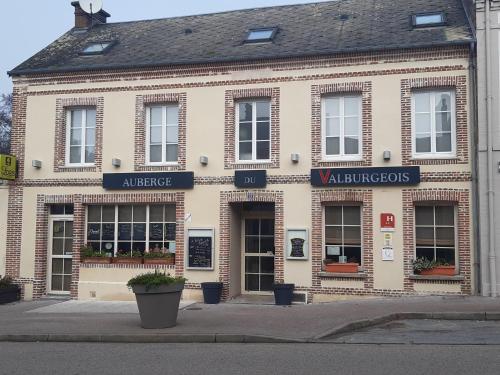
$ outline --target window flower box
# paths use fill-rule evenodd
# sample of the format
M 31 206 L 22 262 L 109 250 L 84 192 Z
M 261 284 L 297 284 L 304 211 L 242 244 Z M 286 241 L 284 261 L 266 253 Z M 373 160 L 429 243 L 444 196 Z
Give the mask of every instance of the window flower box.
M 324 270 L 325 272 L 338 273 L 357 273 L 358 271 L 359 265 L 356 263 L 325 263 L 324 266 Z
M 110 257 L 85 257 L 81 259 L 82 264 L 83 263 L 90 264 L 110 264 L 112 258 Z
M 123 257 L 116 257 L 112 258 L 112 263 L 117 264 L 142 264 L 143 262 L 143 258 L 141 257 L 125 257 L 121 256 Z
M 437 266 L 433 268 L 420 271 L 419 275 L 427 275 L 446 276 L 454 276 L 455 274 L 455 266 Z
M 159 258 L 151 257 L 145 257 L 144 260 L 144 264 L 163 265 L 174 265 L 175 263 L 175 261 L 174 257 L 157 257 Z

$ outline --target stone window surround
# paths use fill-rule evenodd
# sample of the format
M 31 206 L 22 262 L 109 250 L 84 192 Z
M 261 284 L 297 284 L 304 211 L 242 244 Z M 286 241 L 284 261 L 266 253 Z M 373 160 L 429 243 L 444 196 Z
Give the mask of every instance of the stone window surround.
M 324 249 L 323 229 L 325 225 L 324 220 L 324 207 L 328 205 L 343 204 L 359 204 L 362 208 L 361 216 L 362 244 L 362 265 L 364 275 L 358 274 L 359 278 L 363 280 L 365 289 L 373 289 L 373 194 L 371 190 L 337 189 L 339 190 L 312 190 L 312 204 L 311 209 L 312 221 L 311 250 L 313 286 L 321 288 L 321 279 Z
M 441 77 L 432 77 L 408 79 L 401 80 L 401 129 L 402 165 L 430 165 L 453 164 L 469 164 L 469 147 L 468 124 L 467 101 L 467 76 L 443 76 Z M 414 159 L 412 156 L 412 104 L 412 92 L 419 90 L 431 90 L 434 89 L 449 89 L 455 91 L 455 134 L 456 156 L 452 158 L 447 157 L 439 158 L 434 157 L 427 159 L 421 157 Z
M 315 85 L 311 86 L 311 112 L 311 146 L 312 168 L 330 167 L 349 166 L 372 166 L 372 81 L 358 82 L 338 83 Z M 356 94 L 361 94 L 362 100 L 361 125 L 362 140 L 361 138 L 362 148 L 362 160 L 356 161 L 340 160 L 336 161 L 323 159 L 322 140 L 322 98 L 329 95 Z
M 187 152 L 186 148 L 187 118 L 187 95 L 184 91 L 179 93 L 166 93 L 160 94 L 136 95 L 135 126 L 135 138 L 134 171 L 182 171 L 186 169 L 186 162 Z M 146 107 L 149 105 L 174 104 L 177 103 L 179 108 L 178 117 L 178 161 L 176 164 L 160 165 L 147 165 L 146 160 L 146 151 L 147 143 L 146 136 L 147 132 L 146 127 Z
M 104 97 L 83 97 L 81 98 L 62 98 L 56 99 L 55 143 L 54 150 L 54 164 L 53 168 L 54 172 L 100 172 L 102 169 L 102 157 L 103 129 Z M 67 125 L 67 111 L 76 108 L 86 108 L 92 107 L 96 109 L 95 145 L 95 160 L 94 165 L 86 166 L 74 166 L 66 164 L 66 155 L 67 149 L 66 145 Z
M 280 168 L 280 88 L 275 87 L 273 88 L 259 88 L 247 89 L 225 90 L 225 120 L 224 143 L 224 165 L 225 169 L 255 169 Z M 236 156 L 236 116 L 235 104 L 238 100 L 249 99 L 262 99 L 265 98 L 270 98 L 271 102 L 271 116 L 270 121 L 271 131 L 270 154 L 270 162 L 238 162 Z
M 460 282 L 462 294 L 471 294 L 471 250 L 470 227 L 470 199 L 468 190 L 450 189 L 407 189 L 402 191 L 403 207 L 403 243 L 404 265 L 404 285 L 405 291 L 414 291 L 414 283 L 418 281 L 413 278 L 413 272 L 412 261 L 415 257 L 415 205 L 424 203 L 441 204 L 453 204 L 457 210 L 455 227 L 457 240 L 456 249 L 458 256 L 458 269 L 460 278 L 449 278 L 449 280 L 436 280 L 435 282 L 445 282 L 449 283 Z M 434 282 L 431 280 L 426 280 L 426 282 Z
M 108 194 L 94 194 L 50 195 L 38 194 L 37 199 L 37 206 L 34 279 L 34 297 L 38 298 L 46 293 L 48 249 L 48 234 L 49 206 L 53 204 L 74 204 L 73 239 L 73 253 L 71 291 L 71 298 L 78 298 L 78 286 L 80 265 L 80 256 L 79 249 L 84 244 L 86 216 L 86 206 L 94 204 L 121 204 L 125 203 L 138 204 L 161 204 L 176 203 L 176 254 L 175 275 L 183 276 L 184 269 L 184 192 L 177 193 L 166 193 Z

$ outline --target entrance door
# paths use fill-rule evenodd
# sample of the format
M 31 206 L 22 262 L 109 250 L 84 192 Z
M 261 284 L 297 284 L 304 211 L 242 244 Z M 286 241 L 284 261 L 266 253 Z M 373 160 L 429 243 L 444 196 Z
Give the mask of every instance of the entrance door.
M 274 279 L 274 255 L 275 251 L 274 242 L 274 219 L 262 218 L 245 219 L 244 230 L 244 265 L 245 273 L 244 278 L 245 292 L 271 292 Z
M 48 289 L 49 293 L 57 293 L 66 294 L 70 292 L 72 269 L 73 224 L 73 218 L 50 218 L 50 228 L 48 270 Z

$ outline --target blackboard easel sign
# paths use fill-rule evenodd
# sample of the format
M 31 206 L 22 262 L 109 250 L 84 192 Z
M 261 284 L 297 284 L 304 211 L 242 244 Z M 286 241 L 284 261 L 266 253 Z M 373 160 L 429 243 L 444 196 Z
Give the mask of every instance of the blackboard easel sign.
M 187 234 L 186 268 L 193 270 L 213 270 L 214 268 L 213 261 L 214 263 L 214 229 L 200 228 L 188 229 Z

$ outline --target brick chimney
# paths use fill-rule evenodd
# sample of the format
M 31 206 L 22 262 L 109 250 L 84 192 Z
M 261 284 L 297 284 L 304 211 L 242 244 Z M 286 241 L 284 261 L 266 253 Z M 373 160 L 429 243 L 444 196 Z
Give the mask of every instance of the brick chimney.
M 89 14 L 83 11 L 83 10 L 80 6 L 79 1 L 74 1 L 70 4 L 75 7 L 75 28 L 89 28 L 93 25 L 100 24 L 104 24 L 107 22 L 107 18 L 111 16 L 107 11 L 101 10 L 97 13 L 93 14 L 93 17 Z M 92 18 L 94 19 L 92 23 Z

